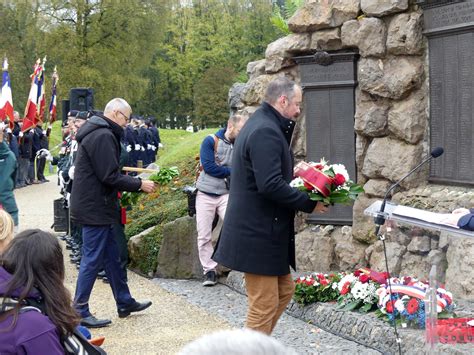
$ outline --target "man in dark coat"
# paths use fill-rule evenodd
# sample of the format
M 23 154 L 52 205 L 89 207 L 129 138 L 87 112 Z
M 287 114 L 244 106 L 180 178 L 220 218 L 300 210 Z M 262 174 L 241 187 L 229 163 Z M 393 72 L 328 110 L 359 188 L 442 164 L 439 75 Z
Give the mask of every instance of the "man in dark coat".
M 143 180 L 120 174 L 119 162 L 120 150 L 120 140 L 125 126 L 131 115 L 131 108 L 125 100 L 117 98 L 110 101 L 105 108 L 103 115 L 98 113 L 90 118 L 78 131 L 76 136 L 79 146 L 75 162 L 74 177 L 74 183 L 72 187 L 70 212 L 72 221 L 83 225 L 82 230 L 83 241 L 81 261 L 74 300 L 76 309 L 82 318 L 81 324 L 90 327 L 103 327 L 112 322 L 108 319 L 100 320 L 90 314 L 88 302 L 98 272 L 104 266 L 116 303 L 119 317 L 127 317 L 132 312 L 142 311 L 151 305 L 150 301 L 141 303 L 132 298 L 126 280 L 126 276 L 120 266 L 119 259 L 119 253 L 112 226 L 120 219 L 120 212 L 118 202 L 118 191 L 143 191 L 149 193 L 155 191 L 154 182 L 147 180 Z
M 229 199 L 222 232 L 213 259 L 217 262 L 232 269 L 244 272 L 249 305 L 246 324 L 248 328 L 270 334 L 293 295 L 294 285 L 290 272 L 290 265 L 295 269 L 294 219 L 295 211 L 314 212 L 324 212 L 326 207 L 309 199 L 308 195 L 293 188 L 289 184 L 293 177 L 293 156 L 289 146 L 296 119 L 300 113 L 300 106 L 302 99 L 301 89 L 291 80 L 279 77 L 270 83 L 266 92 L 265 101 L 247 122 L 236 141 L 234 148 Z

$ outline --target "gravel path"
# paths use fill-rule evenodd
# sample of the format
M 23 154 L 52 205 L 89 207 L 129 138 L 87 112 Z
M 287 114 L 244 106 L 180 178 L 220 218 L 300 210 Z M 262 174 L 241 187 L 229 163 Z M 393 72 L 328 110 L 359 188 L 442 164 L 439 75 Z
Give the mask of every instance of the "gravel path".
M 174 354 L 187 343 L 203 335 L 217 330 L 243 326 L 247 307 L 246 297 L 221 284 L 211 288 L 204 288 L 199 281 L 188 281 L 159 279 L 149 280 L 129 271 L 129 287 L 136 300 L 153 300 L 153 306 L 144 312 L 132 315 L 125 319 L 118 318 L 110 287 L 101 281 L 96 282 L 91 298 L 90 306 L 95 315 L 100 318 L 110 318 L 113 325 L 92 331 L 94 336 L 105 336 L 104 349 L 110 354 Z M 284 314 L 274 332 L 275 337 L 301 354 L 337 354 L 341 353 L 362 354 L 375 354 L 376 352 L 356 343 L 340 338 L 290 316 Z M 44 184 L 34 185 L 14 191 L 20 211 L 20 230 L 31 228 L 39 228 L 50 231 L 53 220 L 53 200 L 60 197 L 56 183 L 52 181 Z M 78 271 L 70 263 L 66 261 L 66 285 L 73 294 Z

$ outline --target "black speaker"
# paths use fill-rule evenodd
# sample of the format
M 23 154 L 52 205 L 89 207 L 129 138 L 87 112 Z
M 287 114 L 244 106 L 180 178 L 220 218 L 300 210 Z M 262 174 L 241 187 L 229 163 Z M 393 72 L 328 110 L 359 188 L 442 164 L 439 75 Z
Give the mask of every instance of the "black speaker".
M 53 224 L 55 233 L 56 232 L 68 232 L 69 211 L 65 206 L 65 199 L 63 198 L 58 198 L 60 199 L 55 199 L 53 203 L 54 211 L 54 224 Z
M 70 105 L 69 110 L 87 111 L 92 110 L 94 106 L 93 103 L 93 88 L 74 88 L 70 90 L 69 100 L 70 98 Z
M 63 126 L 65 125 L 67 121 L 70 104 L 70 101 L 65 99 L 61 100 L 61 114 L 63 125 Z

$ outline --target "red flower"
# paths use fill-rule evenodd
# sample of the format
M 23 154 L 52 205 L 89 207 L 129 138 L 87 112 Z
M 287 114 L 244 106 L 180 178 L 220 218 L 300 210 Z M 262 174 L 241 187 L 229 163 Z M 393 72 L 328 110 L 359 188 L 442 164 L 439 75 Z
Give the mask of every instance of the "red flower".
M 333 180 L 335 185 L 338 186 L 339 186 L 345 183 L 346 181 L 345 177 L 341 174 L 337 173 L 339 174 L 336 174 Z
M 354 276 L 359 277 L 362 273 L 360 270 L 356 270 L 354 273 Z
M 386 305 L 386 309 L 387 313 L 393 313 L 394 305 L 394 301 L 390 300 L 392 301 L 388 301 Z
M 316 163 L 315 168 L 319 170 L 323 170 L 324 166 L 321 164 L 317 164 Z
M 324 286 L 328 285 L 329 284 L 328 280 L 324 279 L 320 280 L 321 285 Z
M 407 303 L 406 307 L 407 311 L 409 314 L 413 314 L 416 313 L 419 307 L 418 302 L 416 298 L 411 298 L 409 302 Z
M 369 280 L 370 279 L 368 275 L 364 274 L 363 274 L 359 276 L 359 281 L 363 283 L 367 283 Z
M 308 183 L 306 182 L 304 182 L 304 187 L 309 190 L 311 191 L 314 190 L 314 187 Z
M 404 277 L 404 285 L 410 285 L 412 281 L 412 278 L 408 276 L 406 277 Z
M 343 295 L 347 294 L 350 290 L 350 283 L 348 280 L 343 286 L 341 290 L 340 294 Z

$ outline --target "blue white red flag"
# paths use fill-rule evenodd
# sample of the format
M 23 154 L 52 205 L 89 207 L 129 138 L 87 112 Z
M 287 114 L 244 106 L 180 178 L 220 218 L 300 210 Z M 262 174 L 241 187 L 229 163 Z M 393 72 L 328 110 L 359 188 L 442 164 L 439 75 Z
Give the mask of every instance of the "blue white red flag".
M 45 95 L 45 77 L 44 73 L 45 67 L 46 57 L 44 57 L 41 66 L 41 71 L 39 76 L 38 87 L 37 111 L 38 115 L 37 116 L 37 122 L 35 123 L 43 123 L 44 119 L 45 109 L 46 104 Z
M 49 107 L 49 124 L 51 124 L 56 121 L 57 113 L 57 93 L 56 89 L 59 78 L 56 67 L 55 66 L 52 78 L 52 92 L 51 101 Z
M 34 73 L 31 75 L 32 81 L 26 106 L 22 129 L 23 132 L 35 127 L 38 121 L 38 113 L 39 107 L 38 103 L 39 91 L 39 83 L 40 77 L 42 70 L 40 63 L 40 59 L 38 59 L 34 67 Z
M 13 109 L 13 102 L 12 97 L 11 84 L 9 75 L 8 70 L 8 62 L 6 57 L 3 62 L 2 72 L 2 86 L 0 94 L 0 121 L 4 121 L 8 118 L 10 127 L 12 130 L 14 126 Z

